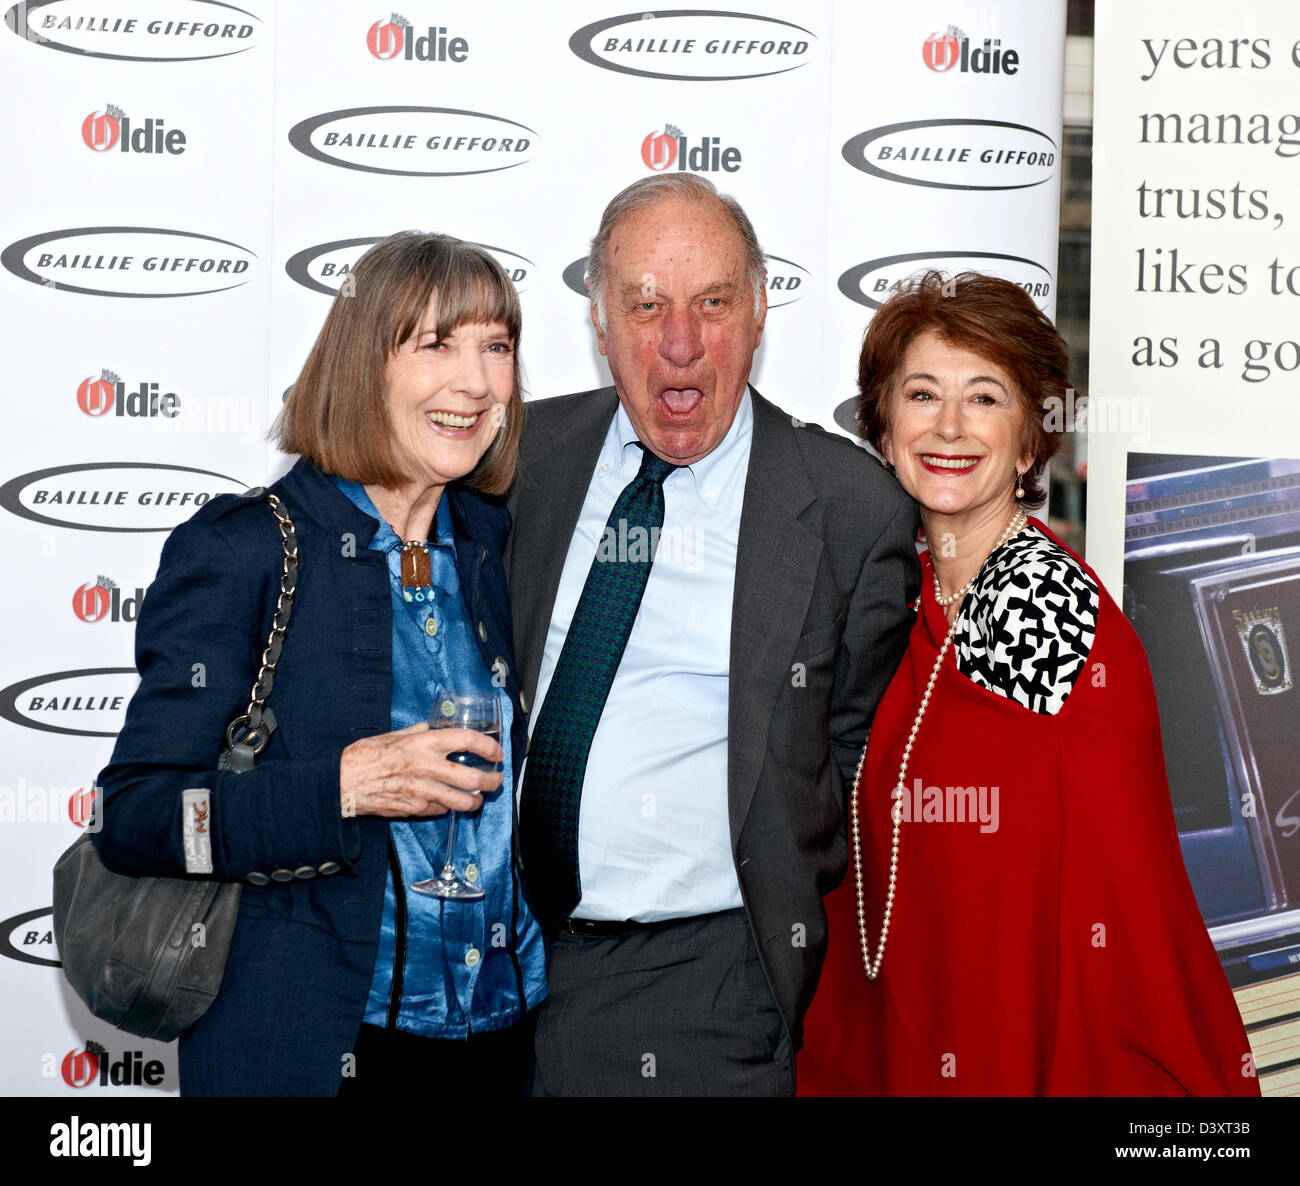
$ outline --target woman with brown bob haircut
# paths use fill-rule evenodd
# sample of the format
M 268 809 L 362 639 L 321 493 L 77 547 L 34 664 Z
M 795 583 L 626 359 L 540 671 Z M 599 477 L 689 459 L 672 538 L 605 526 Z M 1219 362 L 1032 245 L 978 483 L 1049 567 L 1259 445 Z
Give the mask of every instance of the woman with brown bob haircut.
M 1183 865 L 1165 773 L 1156 704 L 1144 652 L 1134 632 L 1091 569 L 1024 509 L 1042 504 L 1041 474 L 1057 443 L 1045 424 L 1067 394 L 1068 350 L 1050 322 L 1018 285 L 988 276 L 929 272 L 883 305 L 868 328 L 860 355 L 858 424 L 919 505 L 926 539 L 919 610 L 904 659 L 878 707 L 850 801 L 851 876 L 827 901 L 831 942 L 797 1070 L 802 1094 L 987 1095 L 1258 1095 L 1249 1046 L 1231 992 L 1197 909 Z
M 278 442 L 285 452 L 305 456 L 325 472 L 365 484 L 387 487 L 403 480 L 391 435 L 376 429 L 387 420 L 386 370 L 390 356 L 422 325 L 435 291 L 439 294 L 436 315 L 446 325 L 499 323 L 516 347 L 510 355 L 512 385 L 503 423 L 475 469 L 463 478 L 465 484 L 488 494 L 504 494 L 513 478 L 522 423 L 522 390 L 517 345 L 522 327 L 518 293 L 500 266 L 485 251 L 445 236 L 404 231 L 387 238 L 367 251 L 349 274 L 290 393 L 277 426 Z
M 543 940 L 525 897 L 514 854 L 513 788 L 524 747 L 502 553 L 509 516 L 496 499 L 512 481 L 522 414 L 519 297 L 499 264 L 483 249 L 442 235 L 405 232 L 374 245 L 346 278 L 276 427 L 281 446 L 302 457 L 271 490 L 214 499 L 171 534 L 139 618 L 136 639 L 140 682 L 110 764 L 100 776 L 105 803 L 97 847 L 106 866 L 131 874 L 207 877 L 244 883 L 224 981 L 215 1002 L 180 1039 L 180 1089 L 190 1095 L 382 1095 L 455 1089 L 477 1099 L 521 1094 L 530 1054 L 521 1020 L 545 995 Z M 231 721 L 246 712 L 276 610 L 283 579 L 297 585 L 267 707 L 274 710 L 242 773 L 217 762 Z M 451 707 L 453 692 L 497 704 L 501 744 L 485 729 L 429 727 Z M 199 865 L 189 813 L 194 796 L 202 798 L 205 860 Z M 296 539 L 296 583 L 281 539 L 286 514 Z M 448 813 L 463 813 L 453 846 Z

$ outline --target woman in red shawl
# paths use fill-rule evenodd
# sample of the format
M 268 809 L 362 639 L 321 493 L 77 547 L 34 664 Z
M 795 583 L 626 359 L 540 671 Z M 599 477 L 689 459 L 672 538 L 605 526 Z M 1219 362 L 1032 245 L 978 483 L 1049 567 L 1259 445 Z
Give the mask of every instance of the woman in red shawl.
M 930 551 L 923 556 L 923 590 L 908 652 L 878 708 L 852 796 L 849 877 L 828 900 L 830 946 L 797 1070 L 800 1094 L 979 1095 L 1258 1095 L 1257 1079 L 1240 1016 L 1200 916 L 1183 866 L 1164 767 L 1156 703 L 1144 651 L 1130 625 L 1087 565 L 1024 511 L 1044 502 L 1039 478 L 1056 445 L 1047 413 L 1064 405 L 1069 352 L 1054 328 L 1020 287 L 969 272 L 948 281 L 932 272 L 887 303 L 871 322 L 860 357 L 858 424 L 920 506 Z

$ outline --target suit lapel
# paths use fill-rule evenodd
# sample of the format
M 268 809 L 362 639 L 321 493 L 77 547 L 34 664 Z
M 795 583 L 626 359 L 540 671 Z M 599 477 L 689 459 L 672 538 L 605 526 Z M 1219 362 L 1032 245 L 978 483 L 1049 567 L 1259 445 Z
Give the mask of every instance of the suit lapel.
M 805 620 L 823 544 L 798 518 L 815 499 L 789 417 L 752 391 L 754 428 L 738 541 L 732 619 L 729 687 L 728 802 L 733 850 L 740 835 L 763 763 L 768 727 L 784 682 L 792 677 L 790 662 Z M 580 400 L 561 420 L 539 404 L 526 421 L 517 482 L 510 501 L 514 520 L 510 545 L 510 574 L 517 648 L 526 700 L 533 701 L 552 610 L 569 545 L 617 400 L 610 388 L 605 399 Z
M 793 678 L 789 663 L 804 624 L 821 553 L 823 542 L 799 522 L 799 515 L 816 497 L 808 478 L 789 418 L 753 391 L 753 438 L 738 539 L 732 619 L 729 689 L 728 774 L 729 821 L 734 852 L 752 799 L 763 762 L 772 713 L 785 681 Z
M 524 678 L 523 691 L 530 705 L 534 697 L 552 611 L 567 552 L 609 424 L 618 405 L 612 387 L 606 399 L 592 398 L 573 405 L 560 424 L 550 410 L 527 413 L 517 481 L 510 500 L 514 518 L 510 554 L 510 574 L 519 661 Z

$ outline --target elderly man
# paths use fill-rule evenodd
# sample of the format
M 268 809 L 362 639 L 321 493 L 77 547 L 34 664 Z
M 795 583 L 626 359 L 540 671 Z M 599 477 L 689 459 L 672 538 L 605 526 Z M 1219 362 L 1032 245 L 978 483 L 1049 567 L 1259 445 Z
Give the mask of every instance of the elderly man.
M 536 1021 L 534 1093 L 544 1095 L 783 1095 L 794 1089 L 793 1057 L 826 947 L 823 895 L 846 870 L 843 804 L 876 704 L 904 649 L 919 580 L 914 506 L 884 469 L 852 443 L 792 419 L 747 386 L 766 316 L 764 257 L 744 210 L 697 175 L 677 174 L 640 180 L 612 199 L 587 261 L 591 316 L 614 387 L 527 404 L 509 557 L 515 631 L 531 737 L 519 806 L 522 860 L 534 901 L 553 940 L 550 994 Z

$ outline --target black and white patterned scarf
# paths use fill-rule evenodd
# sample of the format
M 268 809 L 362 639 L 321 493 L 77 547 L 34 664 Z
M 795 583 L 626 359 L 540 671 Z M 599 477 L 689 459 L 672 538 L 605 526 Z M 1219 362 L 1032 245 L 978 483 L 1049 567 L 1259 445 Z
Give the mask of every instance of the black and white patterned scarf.
M 954 641 L 957 669 L 973 682 L 1042 715 L 1058 714 L 1084 668 L 1094 640 L 1099 604 L 1097 584 L 1076 559 L 1056 542 L 1037 531 L 1024 528 L 988 557 L 960 610 Z

